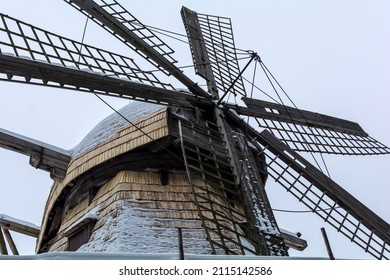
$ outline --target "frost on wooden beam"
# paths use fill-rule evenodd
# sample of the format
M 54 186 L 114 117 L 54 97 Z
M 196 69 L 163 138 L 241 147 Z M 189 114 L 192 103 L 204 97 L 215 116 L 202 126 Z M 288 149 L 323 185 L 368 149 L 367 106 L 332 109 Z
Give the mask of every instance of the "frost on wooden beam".
M 30 158 L 30 163 L 33 167 L 50 172 L 51 179 L 59 181 L 63 179 L 66 173 L 67 167 L 70 160 L 70 152 L 66 150 L 20 135 L 0 128 L 0 147 L 29 156 Z
M 34 237 L 38 237 L 40 229 L 39 227 L 31 223 L 27 222 L 2 214 L 0 214 L 0 224 L 1 228 L 9 230 L 23 234 Z
M 297 236 L 299 235 L 290 232 L 283 229 L 280 229 L 281 235 L 283 238 L 285 243 L 288 248 L 292 248 L 299 251 L 302 251 L 307 248 L 308 245 L 306 240 L 305 240 L 301 238 Z

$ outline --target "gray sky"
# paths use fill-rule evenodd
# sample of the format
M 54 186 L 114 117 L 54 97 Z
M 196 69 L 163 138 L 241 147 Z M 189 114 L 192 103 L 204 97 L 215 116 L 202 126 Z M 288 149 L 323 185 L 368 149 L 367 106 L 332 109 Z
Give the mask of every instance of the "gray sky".
M 390 57 L 390 1 L 251 1 L 247 0 L 235 1 L 133 1 L 121 1 L 124 6 L 144 24 L 155 26 L 185 34 L 179 12 L 182 5 L 201 13 L 232 17 L 236 48 L 255 50 L 300 108 L 347 119 L 358 122 L 369 134 L 386 145 L 390 145 L 389 119 Z M 67 149 L 72 148 L 103 118 L 112 112 L 93 95 L 56 89 L 0 82 L 0 127 L 33 138 Z M 40 225 L 44 206 L 51 184 L 48 174 L 29 166 L 27 157 L 0 149 L 0 187 L 1 195 L 0 212 L 21 219 Z M 390 221 L 389 191 L 390 173 L 390 156 L 347 157 L 343 156 L 325 156 L 332 178 L 388 222 Z M 45 1 L 14 0 L 2 2 L 0 12 L 4 13 L 61 35 L 81 41 L 85 20 L 84 16 L 61 0 Z M 309 248 L 302 253 L 291 251 L 294 256 L 327 256 L 319 227 L 326 227 L 336 258 L 370 258 L 370 256 L 329 227 L 313 214 L 286 214 L 276 213 L 280 227 L 292 231 L 300 231 L 309 243 Z M 133 57 L 141 64 L 142 59 L 137 57 L 90 21 L 86 36 L 86 43 Z M 277 185 L 271 184 L 267 187 L 273 207 L 278 209 L 301 210 L 305 208 Z M 192 64 L 188 45 L 161 37 L 176 51 L 175 57 L 179 62 L 178 66 Z M 34 253 L 34 240 L 13 235 L 22 254 Z M 106 98 L 116 109 L 128 103 L 125 100 Z M 185 73 L 193 77 L 193 69 L 186 69 Z M 250 68 L 245 77 L 251 79 L 252 73 Z M 258 91 L 255 98 L 265 98 Z M 263 87 L 260 77 L 256 84 Z

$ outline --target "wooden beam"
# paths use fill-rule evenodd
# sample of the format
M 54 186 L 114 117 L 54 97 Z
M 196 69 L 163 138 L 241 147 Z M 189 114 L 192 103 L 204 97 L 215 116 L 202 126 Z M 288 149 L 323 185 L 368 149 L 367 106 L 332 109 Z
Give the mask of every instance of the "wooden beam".
M 322 235 L 325 243 L 328 255 L 330 260 L 335 260 L 331 247 L 327 234 L 325 228 L 321 228 Z
M 282 236 L 287 247 L 300 251 L 302 251 L 307 248 L 308 245 L 306 240 L 303 239 L 294 234 L 282 229 L 280 229 L 281 235 Z
M 322 129 L 326 129 L 338 132 L 356 135 L 365 137 L 369 135 L 360 127 L 360 125 L 354 122 L 317 113 L 299 109 L 270 102 L 245 97 L 241 99 L 246 103 L 247 108 L 240 106 L 232 105 L 228 105 L 229 108 L 233 109 L 238 113 L 244 115 L 267 119 L 283 122 L 314 127 Z
M 3 227 L 3 231 L 6 238 L 9 246 L 14 256 L 15 255 L 19 255 L 18 251 L 11 235 L 8 229 L 4 228 Z
M 195 106 L 203 107 L 213 105 L 209 99 L 182 92 L 160 88 L 126 79 L 120 79 L 109 76 L 100 75 L 95 73 L 32 60 L 25 59 L 0 53 L 0 73 L 8 74 L 8 79 L 3 80 L 14 82 L 36 84 L 45 86 L 76 90 L 84 92 L 93 92 L 99 94 L 115 97 L 121 97 L 141 101 L 166 105 L 177 106 L 183 108 L 192 108 Z M 12 78 L 14 76 L 29 78 L 29 80 L 23 80 Z
M 184 254 L 183 239 L 182 228 L 178 228 L 178 240 L 179 256 L 179 260 L 183 260 L 185 259 Z
M 207 51 L 204 38 L 202 32 L 197 13 L 183 6 L 181 10 L 182 18 L 187 32 L 187 36 L 189 41 L 195 68 L 197 74 L 204 78 L 207 82 L 208 89 L 211 94 L 212 92 L 213 99 L 219 99 L 218 95 L 218 91 L 211 64 Z
M 242 135 L 236 134 L 233 135 L 232 130 L 226 121 L 221 110 L 216 109 L 216 115 L 217 123 L 221 128 L 221 132 L 224 136 L 224 140 L 231 160 L 231 165 L 241 192 L 246 216 L 248 220 L 248 225 L 253 236 L 249 236 L 252 240 L 256 241 L 256 245 L 260 255 L 288 255 L 275 218 L 268 199 L 260 173 L 254 160 L 246 139 Z M 266 228 L 262 227 L 261 220 L 266 221 Z M 236 148 L 235 142 L 239 148 Z
M 2 228 L 14 231 L 23 234 L 37 238 L 39 234 L 40 229 L 37 226 L 30 223 L 7 216 L 3 214 L 0 214 L 0 224 Z
M 0 254 L 3 255 L 8 255 L 8 252 L 5 241 L 2 230 L 3 229 L 0 225 Z
M 30 158 L 30 163 L 33 167 L 50 172 L 52 178 L 56 180 L 60 180 L 64 178 L 66 173 L 67 167 L 71 157 L 69 151 L 56 147 L 40 141 L 17 134 L 0 128 L 0 147 L 29 156 Z

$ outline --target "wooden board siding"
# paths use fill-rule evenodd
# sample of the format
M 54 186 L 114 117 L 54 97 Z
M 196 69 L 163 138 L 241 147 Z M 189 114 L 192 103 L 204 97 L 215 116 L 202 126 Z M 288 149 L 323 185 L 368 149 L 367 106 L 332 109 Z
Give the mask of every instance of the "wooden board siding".
M 154 113 L 147 118 L 140 121 L 135 124 L 137 127 L 141 127 L 143 131 L 147 133 L 148 136 L 142 133 L 134 127 L 130 126 L 118 132 L 117 137 L 91 151 L 86 153 L 71 161 L 68 168 L 66 177 L 60 182 L 55 182 L 52 187 L 46 204 L 41 228 L 41 232 L 37 242 L 37 252 L 38 252 L 45 234 L 45 230 L 48 225 L 48 218 L 51 210 L 66 186 L 76 178 L 85 172 L 102 163 L 135 149 L 152 142 L 151 138 L 155 140 L 165 137 L 169 135 L 167 116 L 168 113 L 166 108 L 165 108 Z
M 146 219 L 152 221 L 157 229 L 161 228 L 162 230 L 170 228 L 175 229 L 179 227 L 190 229 L 194 229 L 193 235 L 186 231 L 186 238 L 199 238 L 206 241 L 205 235 L 202 231 L 196 208 L 192 201 L 190 188 L 188 187 L 187 178 L 184 174 L 168 174 L 170 184 L 166 186 L 160 186 L 160 178 L 158 173 L 146 172 L 123 171 L 119 173 L 113 179 L 103 186 L 102 186 L 90 205 L 86 199 L 67 213 L 65 215 L 56 240 L 51 246 L 50 251 L 59 251 L 66 250 L 68 240 L 64 234 L 68 228 L 92 209 L 98 207 L 99 218 L 94 230 L 95 232 L 101 228 L 107 225 L 111 218 L 119 214 L 123 207 L 131 207 L 135 209 L 139 215 L 139 219 Z M 107 233 L 102 242 L 106 239 L 114 238 Z M 202 243 L 207 247 L 207 242 Z M 140 231 L 140 235 L 144 234 Z
M 177 235 L 176 231 L 179 227 L 184 229 L 184 245 L 186 250 L 192 252 L 207 252 L 209 244 L 206 239 L 206 235 L 202 228 L 195 205 L 192 201 L 191 189 L 188 185 L 188 180 L 186 174 L 168 174 L 169 181 L 169 185 L 163 187 L 160 183 L 159 173 L 147 172 L 122 171 L 110 181 L 100 188 L 92 202 L 90 204 L 85 200 L 65 214 L 62 224 L 56 239 L 50 248 L 50 251 L 59 251 L 66 250 L 68 241 L 64 234 L 68 228 L 92 209 L 98 207 L 99 211 L 97 223 L 94 230 L 95 232 L 100 228 L 106 225 L 112 216 L 119 215 L 123 207 L 130 207 L 136 210 L 139 219 L 151 220 L 153 224 L 153 229 L 150 233 L 154 235 L 161 233 L 167 238 L 167 230 L 175 234 L 169 238 L 175 239 Z M 186 247 L 186 239 L 191 239 L 191 245 Z M 103 238 L 111 239 L 108 235 Z M 193 241 L 199 238 L 199 242 Z M 166 248 L 166 250 L 172 250 L 172 248 Z

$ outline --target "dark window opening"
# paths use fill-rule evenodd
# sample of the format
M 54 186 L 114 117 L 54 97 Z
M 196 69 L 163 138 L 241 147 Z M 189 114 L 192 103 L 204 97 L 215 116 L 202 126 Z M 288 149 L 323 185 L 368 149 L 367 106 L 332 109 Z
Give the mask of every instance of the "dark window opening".
M 167 170 L 160 170 L 160 182 L 162 186 L 165 186 L 169 184 L 169 179 Z
M 90 222 L 86 224 L 73 233 L 68 236 L 68 251 L 75 251 L 79 249 L 80 247 L 88 242 L 92 234 L 93 229 L 96 222 L 97 221 L 90 221 Z

